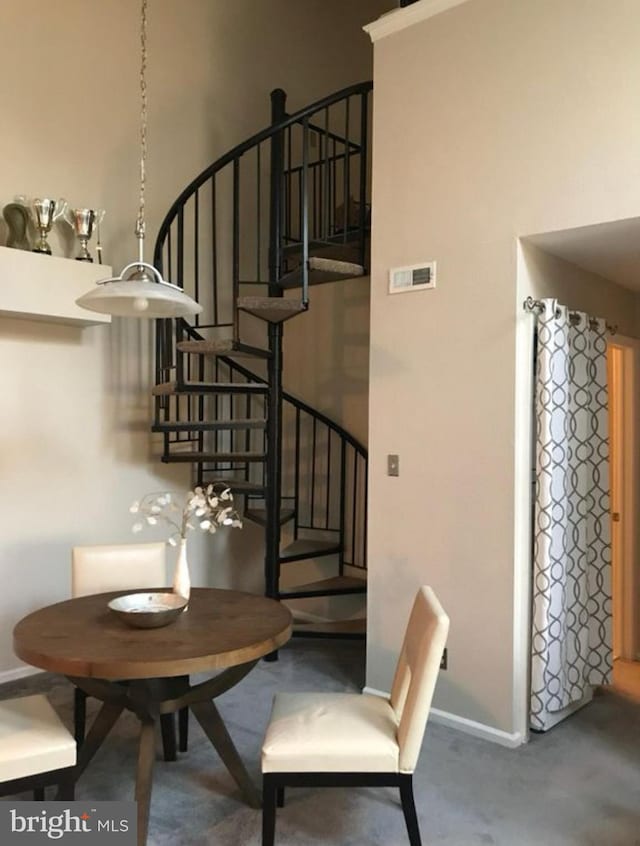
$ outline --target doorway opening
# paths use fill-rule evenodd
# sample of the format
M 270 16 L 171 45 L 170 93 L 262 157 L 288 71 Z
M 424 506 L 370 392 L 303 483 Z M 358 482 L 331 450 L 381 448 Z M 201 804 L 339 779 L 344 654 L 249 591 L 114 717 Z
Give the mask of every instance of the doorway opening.
M 640 255 L 637 250 L 640 222 L 640 217 L 631 219 L 525 236 L 518 239 L 517 260 L 517 298 L 519 307 L 529 297 L 536 301 L 546 298 L 555 298 L 570 309 L 603 319 L 618 331 L 608 337 L 615 373 L 606 382 L 614 381 L 610 403 L 618 403 L 611 413 L 622 420 L 623 433 L 610 431 L 620 457 L 610 457 L 620 467 L 616 483 L 620 488 L 611 513 L 621 517 L 610 525 L 616 536 L 616 556 L 623 537 L 627 546 L 621 548 L 626 562 L 618 567 L 617 555 L 615 595 L 609 625 L 627 633 L 616 645 L 615 692 L 640 698 L 640 486 L 640 342 L 633 337 L 640 335 L 637 306 L 640 302 Z M 516 382 L 516 553 L 515 636 L 516 724 L 523 738 L 527 738 L 531 711 L 532 583 L 532 556 L 534 525 L 532 510 L 536 484 L 535 459 L 532 449 L 536 420 L 532 407 L 535 339 L 531 315 L 523 308 L 518 317 L 516 354 L 518 375 Z
M 640 503 L 638 484 L 640 473 L 638 454 L 640 426 L 638 411 L 638 381 L 640 342 L 632 338 L 613 336 L 608 345 L 609 419 L 610 437 L 612 581 L 613 656 L 614 660 L 613 687 L 620 693 L 640 703 L 640 625 L 638 533 L 638 515 Z

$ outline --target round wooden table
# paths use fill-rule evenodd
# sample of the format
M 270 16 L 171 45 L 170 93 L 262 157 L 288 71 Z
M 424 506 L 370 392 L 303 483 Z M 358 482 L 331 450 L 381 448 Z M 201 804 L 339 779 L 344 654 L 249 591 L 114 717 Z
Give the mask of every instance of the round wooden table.
M 40 609 L 19 621 L 12 635 L 16 656 L 41 669 L 66 675 L 73 683 L 103 704 L 77 756 L 76 779 L 82 774 L 124 709 L 134 712 L 141 721 L 135 796 L 138 806 L 138 845 L 146 844 L 155 752 L 155 726 L 162 714 L 172 714 L 187 706 L 193 713 L 250 804 L 260 808 L 260 798 L 212 700 L 238 683 L 260 658 L 280 648 L 291 636 L 291 615 L 286 608 L 274 600 L 240 592 L 210 589 L 193 589 L 188 610 L 169 626 L 157 629 L 137 629 L 129 627 L 106 608 L 109 600 L 126 592 L 121 591 L 76 598 Z M 189 674 L 221 670 L 215 677 L 196 685 L 189 684 Z

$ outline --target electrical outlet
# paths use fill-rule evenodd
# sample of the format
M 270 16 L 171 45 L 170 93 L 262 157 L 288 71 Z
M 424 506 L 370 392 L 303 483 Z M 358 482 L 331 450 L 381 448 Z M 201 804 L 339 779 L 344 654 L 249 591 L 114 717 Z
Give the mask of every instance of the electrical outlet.
M 448 668 L 448 651 L 446 647 L 445 646 L 443 653 L 440 664 L 440 669 L 445 670 L 449 669 Z

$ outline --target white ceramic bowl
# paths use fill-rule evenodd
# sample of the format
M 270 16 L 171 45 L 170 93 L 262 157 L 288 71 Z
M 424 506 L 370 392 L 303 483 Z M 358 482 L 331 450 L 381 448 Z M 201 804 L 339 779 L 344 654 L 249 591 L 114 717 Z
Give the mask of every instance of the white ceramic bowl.
M 128 625 L 138 628 L 155 628 L 167 625 L 179 617 L 189 602 L 186 598 L 170 592 L 141 592 L 117 597 L 108 603 L 109 608 Z

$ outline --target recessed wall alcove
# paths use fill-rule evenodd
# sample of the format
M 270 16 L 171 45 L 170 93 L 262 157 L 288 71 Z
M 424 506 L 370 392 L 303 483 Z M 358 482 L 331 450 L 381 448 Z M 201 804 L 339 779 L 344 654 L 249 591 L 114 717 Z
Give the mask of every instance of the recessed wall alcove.
M 519 296 L 554 297 L 571 308 L 582 310 L 604 318 L 611 324 L 617 326 L 620 333 L 640 338 L 640 217 L 636 217 L 573 228 L 534 234 L 521 238 L 518 283 Z

